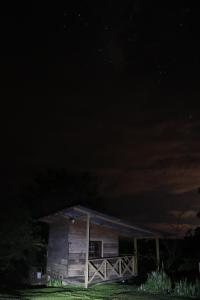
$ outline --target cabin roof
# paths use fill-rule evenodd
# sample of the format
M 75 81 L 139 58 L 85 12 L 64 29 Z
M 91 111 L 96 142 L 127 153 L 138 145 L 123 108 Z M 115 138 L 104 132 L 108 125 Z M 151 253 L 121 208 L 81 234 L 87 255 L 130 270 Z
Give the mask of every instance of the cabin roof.
M 41 221 L 48 223 L 51 223 L 57 221 L 61 218 L 73 219 L 75 220 L 79 218 L 83 217 L 89 214 L 91 223 L 94 224 L 100 225 L 114 229 L 122 233 L 123 234 L 140 238 L 146 238 L 163 237 L 163 234 L 149 230 L 136 226 L 133 225 L 125 221 L 107 214 L 101 213 L 92 209 L 90 209 L 80 205 L 76 205 L 62 210 L 55 213 L 42 218 L 41 217 Z

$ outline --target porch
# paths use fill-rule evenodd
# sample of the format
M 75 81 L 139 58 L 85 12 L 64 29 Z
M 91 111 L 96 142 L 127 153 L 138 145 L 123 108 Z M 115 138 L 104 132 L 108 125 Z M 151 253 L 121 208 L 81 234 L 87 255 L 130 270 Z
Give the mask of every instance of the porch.
M 134 256 L 119 256 L 117 257 L 109 257 L 105 258 L 89 259 L 88 262 L 88 277 L 82 276 L 78 276 L 70 277 L 66 278 L 63 280 L 65 284 L 71 284 L 80 285 L 85 284 L 86 279 L 88 285 L 95 283 L 114 281 L 117 281 L 130 278 L 136 274 L 135 265 L 136 267 Z
M 86 289 L 91 282 L 111 281 L 119 279 L 125 279 L 129 278 L 133 276 L 137 276 L 138 272 L 138 252 L 137 243 L 138 239 L 148 237 L 146 238 L 155 239 L 156 256 L 157 268 L 160 264 L 159 237 L 155 235 L 150 231 L 141 229 L 123 222 L 113 217 L 108 217 L 102 214 L 94 212 L 88 209 L 86 210 L 76 206 L 76 210 L 84 214 L 86 221 L 86 239 L 85 237 L 86 245 L 85 268 L 84 277 L 85 275 L 85 287 Z M 91 258 L 90 255 L 90 227 L 92 223 L 100 224 L 107 227 L 111 227 L 127 234 L 134 242 L 133 253 L 135 255 L 117 256 L 116 257 L 110 256 L 111 257 Z

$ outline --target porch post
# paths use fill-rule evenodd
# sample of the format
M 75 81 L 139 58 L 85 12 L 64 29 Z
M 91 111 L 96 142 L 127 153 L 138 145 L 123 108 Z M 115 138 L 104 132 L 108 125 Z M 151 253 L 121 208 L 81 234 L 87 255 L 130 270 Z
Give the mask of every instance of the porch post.
M 159 239 L 157 236 L 155 240 L 156 242 L 156 261 L 157 269 L 159 269 L 160 263 L 160 254 L 159 243 Z
M 137 238 L 134 238 L 134 252 L 135 266 L 135 270 L 134 271 L 137 276 L 138 273 L 138 253 L 137 242 Z
M 85 288 L 89 287 L 88 286 L 89 269 L 88 263 L 89 261 L 89 246 L 90 230 L 90 216 L 91 215 L 87 214 L 86 225 L 86 246 L 85 263 Z

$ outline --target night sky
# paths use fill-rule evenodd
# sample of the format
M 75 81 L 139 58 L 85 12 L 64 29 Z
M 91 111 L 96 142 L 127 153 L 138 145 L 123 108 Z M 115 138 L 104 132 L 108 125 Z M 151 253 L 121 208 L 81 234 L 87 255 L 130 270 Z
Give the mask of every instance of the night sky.
M 72 1 L 54 2 L 54 6 L 44 1 L 28 1 L 25 7 L 17 3 L 1 9 L 1 47 L 0 54 L 1 74 L 1 153 L 0 162 L 1 196 L 2 202 L 12 199 L 32 181 L 36 172 L 50 168 L 65 168 L 70 171 L 80 172 L 87 171 L 98 176 L 100 180 L 100 190 L 104 200 L 95 204 L 96 208 L 111 212 L 134 223 L 159 229 L 175 229 L 178 222 L 184 229 L 200 223 L 196 215 L 200 208 L 200 110 L 199 101 L 200 97 L 199 76 L 200 65 L 199 12 L 192 1 L 156 1 L 139 0 L 76 1 Z

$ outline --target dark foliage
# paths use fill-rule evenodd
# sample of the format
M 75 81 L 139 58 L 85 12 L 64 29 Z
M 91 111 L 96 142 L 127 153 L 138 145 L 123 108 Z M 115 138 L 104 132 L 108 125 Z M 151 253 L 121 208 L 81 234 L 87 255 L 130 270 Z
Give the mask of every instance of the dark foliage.
M 35 264 L 37 260 L 38 256 L 41 251 L 45 246 L 45 242 L 42 238 L 40 225 L 31 218 L 29 211 L 22 206 L 18 200 L 12 206 L 8 206 L 1 209 L 0 216 L 0 228 L 1 226 L 0 235 L 0 280 L 1 284 L 16 284 L 28 282 L 29 272 L 30 266 Z
M 161 248 L 161 258 L 164 264 L 165 269 L 170 275 L 173 280 L 181 280 L 188 277 L 188 280 L 192 280 L 198 277 L 199 275 L 198 265 L 199 261 L 200 243 L 200 236 L 199 232 L 200 232 L 199 228 L 197 228 L 192 232 L 188 233 L 183 239 L 174 239 L 164 240 L 160 242 Z

